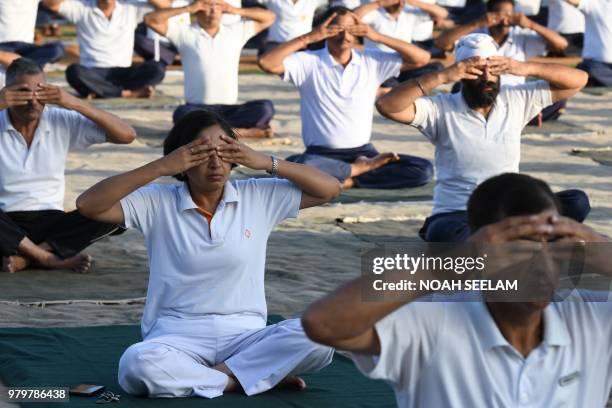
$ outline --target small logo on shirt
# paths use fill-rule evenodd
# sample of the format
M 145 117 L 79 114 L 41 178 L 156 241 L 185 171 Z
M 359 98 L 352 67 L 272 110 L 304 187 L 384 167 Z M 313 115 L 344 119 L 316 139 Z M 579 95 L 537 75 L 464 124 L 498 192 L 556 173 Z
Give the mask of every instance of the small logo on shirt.
M 578 371 L 575 372 L 570 374 L 559 379 L 559 384 L 561 387 L 565 387 L 577 381 L 580 375 Z
M 250 238 L 252 234 L 251 235 L 251 231 L 247 228 L 246 230 L 245 228 L 245 234 L 246 238 Z

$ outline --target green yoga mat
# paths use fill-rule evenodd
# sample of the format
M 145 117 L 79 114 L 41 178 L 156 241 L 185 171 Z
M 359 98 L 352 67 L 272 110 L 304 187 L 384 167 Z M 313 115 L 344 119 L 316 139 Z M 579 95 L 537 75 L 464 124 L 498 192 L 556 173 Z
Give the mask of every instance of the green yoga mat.
M 253 407 L 257 408 L 346 407 L 382 408 L 396 406 L 392 389 L 384 382 L 369 380 L 360 374 L 349 359 L 336 354 L 332 364 L 318 373 L 303 376 L 308 385 L 306 391 L 276 390 L 250 397 L 240 394 L 229 394 L 210 400 L 200 398 L 152 399 L 131 397 L 122 392 L 117 382 L 117 367 L 120 356 L 128 346 L 140 340 L 140 326 L 99 326 L 92 327 L 35 329 L 31 328 L 0 329 L 0 378 L 6 386 L 34 387 L 39 386 L 67 387 L 81 383 L 105 385 L 108 390 L 121 395 L 121 403 L 106 405 L 110 407 L 179 407 L 183 408 L 198 407 L 221 407 L 226 408 Z M 29 403 L 21 406 L 34 408 L 71 407 L 88 407 L 97 406 L 94 398 L 72 396 L 69 404 L 62 403 L 52 404 Z M 279 316 L 270 316 L 270 323 L 282 320 Z
M 608 147 L 607 148 L 597 149 L 576 149 L 572 150 L 571 154 L 577 156 L 582 157 L 586 157 L 590 158 L 594 161 L 607 166 L 612 166 L 612 148 Z

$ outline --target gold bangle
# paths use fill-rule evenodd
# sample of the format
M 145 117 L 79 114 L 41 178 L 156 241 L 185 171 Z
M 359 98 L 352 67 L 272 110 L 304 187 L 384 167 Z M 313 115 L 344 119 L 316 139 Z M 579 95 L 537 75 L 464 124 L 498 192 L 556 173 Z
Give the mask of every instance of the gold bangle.
M 423 95 L 424 96 L 428 95 L 427 94 L 418 79 L 415 79 L 415 81 L 417 84 Z

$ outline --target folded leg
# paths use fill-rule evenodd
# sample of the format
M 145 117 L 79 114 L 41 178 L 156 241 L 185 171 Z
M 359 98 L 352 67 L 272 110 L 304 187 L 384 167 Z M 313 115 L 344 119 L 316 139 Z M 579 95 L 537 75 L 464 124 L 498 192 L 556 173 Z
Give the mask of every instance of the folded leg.
M 32 60 L 42 66 L 46 64 L 58 61 L 64 54 L 64 46 L 59 42 L 52 42 L 40 45 L 25 43 L 15 49 L 15 53 Z
M 334 350 L 313 342 L 306 337 L 299 319 L 290 319 L 274 325 L 268 326 L 262 329 L 250 331 L 236 338 L 223 350 L 219 351 L 216 363 L 224 363 L 232 371 L 248 396 L 264 392 L 274 387 L 289 375 L 318 371 L 331 363 Z
M 120 97 L 122 89 L 114 84 L 108 78 L 109 68 L 89 68 L 79 64 L 71 64 L 66 70 L 66 80 L 81 96 L 85 97 L 92 95 L 103 98 L 110 97 Z
M 387 189 L 408 188 L 420 186 L 428 183 L 433 178 L 433 165 L 427 160 L 419 157 L 402 154 L 399 154 L 400 159 L 387 164 L 375 170 L 370 171 L 354 178 L 354 186 L 360 188 L 370 188 Z
M 202 359 L 191 354 L 165 344 L 149 341 L 145 341 L 131 346 L 126 350 L 119 361 L 118 382 L 122 389 L 129 394 L 157 398 L 164 398 L 197 396 L 211 398 L 222 395 L 229 379 L 227 375 L 217 370 L 208 367 Z
M 0 257 L 16 255 L 18 252 L 18 247 L 20 243 L 26 236 L 26 232 L 20 227 L 4 212 L 0 210 Z
M 590 59 L 585 59 L 576 67 L 585 71 L 589 74 L 589 80 L 587 86 L 612 86 L 612 64 L 601 61 L 597 61 Z
M 341 182 L 351 177 L 351 164 L 341 160 L 316 154 L 306 153 L 290 156 L 285 160 L 306 165 L 317 168 L 328 174 L 329 174 L 336 178 Z
M 163 63 L 154 61 L 147 61 L 143 63 L 133 65 L 130 67 L 126 67 L 110 68 L 108 78 L 114 85 L 123 90 L 138 90 L 148 86 L 155 86 L 163 81 L 165 74 L 165 66 Z

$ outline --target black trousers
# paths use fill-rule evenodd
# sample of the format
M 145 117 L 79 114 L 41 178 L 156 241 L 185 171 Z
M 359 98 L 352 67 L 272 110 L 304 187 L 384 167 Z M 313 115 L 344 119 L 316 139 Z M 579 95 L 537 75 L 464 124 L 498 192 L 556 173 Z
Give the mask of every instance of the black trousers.
M 147 36 L 147 27 L 142 23 L 136 27 L 135 34 L 134 49 L 136 53 L 142 57 L 147 61 L 155 61 L 155 41 Z M 171 65 L 174 61 L 179 51 L 170 43 L 166 43 L 160 42 L 159 47 L 159 61 L 166 65 Z
M 18 245 L 26 236 L 36 244 L 46 243 L 50 245 L 54 253 L 63 259 L 76 255 L 94 242 L 108 235 L 121 233 L 125 230 L 118 225 L 99 222 L 86 218 L 76 211 L 66 213 L 58 210 L 43 210 L 41 211 L 29 211 L 7 212 L 0 211 L 0 256 L 9 256 L 18 254 Z
M 165 75 L 165 66 L 162 62 L 147 61 L 146 62 L 128 67 L 98 68 L 89 68 L 79 64 L 73 64 L 68 67 L 66 71 L 66 78 L 68 83 L 83 97 L 93 94 L 100 98 L 115 97 L 120 97 L 122 90 L 137 90 L 149 85 L 153 86 L 161 83 Z

